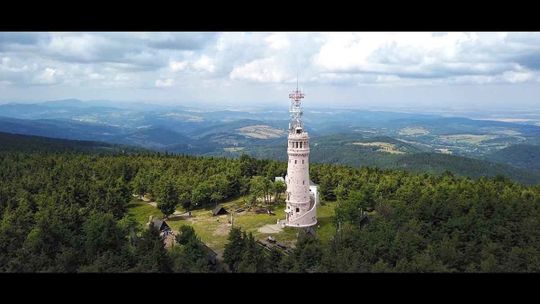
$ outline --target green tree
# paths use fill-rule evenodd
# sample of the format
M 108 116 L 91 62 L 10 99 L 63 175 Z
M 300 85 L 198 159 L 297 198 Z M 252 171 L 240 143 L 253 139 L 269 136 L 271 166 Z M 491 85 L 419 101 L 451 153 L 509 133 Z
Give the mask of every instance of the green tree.
M 287 188 L 285 182 L 278 180 L 273 183 L 274 195 L 274 202 L 278 202 L 278 196 L 284 193 L 286 193 L 285 192 Z
M 192 202 L 195 206 L 203 206 L 210 202 L 211 200 L 210 196 L 211 190 L 211 189 L 207 182 L 203 182 L 201 183 L 200 183 L 193 189 L 191 198 Z
M 245 244 L 241 229 L 237 227 L 233 227 L 229 233 L 228 242 L 225 246 L 223 256 L 223 260 L 226 264 L 231 272 L 237 272 L 239 263 L 241 262 L 244 249 L 245 249 Z
M 250 181 L 250 192 L 252 196 L 256 199 L 260 197 L 262 197 L 264 202 L 267 203 L 270 201 L 270 193 L 272 185 L 272 182 L 266 178 L 261 176 L 253 176 Z
M 174 212 L 179 201 L 179 197 L 176 190 L 174 183 L 168 178 L 166 178 L 158 195 L 157 200 L 157 207 L 167 216 L 171 215 Z
M 244 235 L 244 246 L 240 262 L 238 263 L 237 272 L 247 272 L 251 273 L 258 272 L 262 272 L 266 271 L 267 262 L 264 254 L 251 233 Z
M 126 238 L 126 235 L 124 235 L 111 214 L 96 213 L 92 213 L 83 225 L 84 241 L 86 254 L 91 260 L 94 256 L 99 255 L 106 251 L 114 251 L 119 249 L 123 244 Z
M 146 172 L 141 170 L 137 172 L 137 173 L 131 182 L 132 186 L 133 193 L 137 194 L 141 199 L 148 192 L 150 187 L 149 186 L 148 176 Z
M 137 262 L 135 266 L 132 270 L 136 272 L 170 272 L 172 268 L 172 262 L 164 246 L 164 242 L 156 227 L 150 226 L 149 228 L 144 230 L 141 236 L 137 241 L 135 248 L 135 255 Z
M 283 259 L 283 255 L 281 252 L 274 248 L 273 247 L 270 251 L 267 262 L 267 271 L 270 272 L 275 273 L 282 272 L 286 272 L 286 269 L 282 267 Z
M 292 255 L 294 263 L 291 271 L 298 272 L 315 272 L 319 271 L 319 266 L 322 259 L 323 253 L 322 246 L 319 239 L 308 234 L 307 235 L 302 229 L 299 233 L 299 236 L 296 247 L 294 250 Z
M 180 227 L 179 233 L 176 237 L 176 240 L 179 246 L 175 246 L 171 254 L 173 262 L 173 270 L 176 272 L 209 272 L 214 270 L 209 259 L 208 253 L 192 227 L 184 225 Z

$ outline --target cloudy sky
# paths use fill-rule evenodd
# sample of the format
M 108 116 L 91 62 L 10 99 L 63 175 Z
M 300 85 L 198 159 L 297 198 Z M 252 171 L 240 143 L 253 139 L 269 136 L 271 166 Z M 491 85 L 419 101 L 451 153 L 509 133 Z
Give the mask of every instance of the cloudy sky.
M 349 33 L 343 32 L 303 33 L 246 33 L 238 32 L 216 33 L 144 33 L 140 32 L 120 33 L 43 33 L 4 33 L 0 34 L 0 102 L 17 101 L 32 101 L 73 98 L 85 100 L 141 101 L 169 104 L 192 105 L 200 104 L 259 105 L 288 104 L 287 92 L 295 86 L 298 72 L 301 86 L 306 92 L 305 102 L 316 106 L 381 107 L 501 107 L 505 106 L 526 107 L 540 106 L 540 33 L 425 33 Z

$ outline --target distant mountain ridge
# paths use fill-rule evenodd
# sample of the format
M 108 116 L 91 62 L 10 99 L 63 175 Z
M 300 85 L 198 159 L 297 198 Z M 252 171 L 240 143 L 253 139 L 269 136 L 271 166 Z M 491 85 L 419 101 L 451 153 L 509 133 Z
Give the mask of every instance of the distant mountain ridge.
M 479 120 L 457 117 L 444 117 L 439 115 L 359 110 L 331 109 L 305 109 L 304 121 L 311 140 L 310 144 L 312 161 L 345 164 L 355 166 L 373 166 L 383 168 L 400 168 L 413 171 L 442 172 L 446 170 L 469 176 L 505 174 L 521 181 L 534 181 L 539 166 L 540 126 L 498 121 Z M 179 106 L 155 106 L 148 104 L 119 105 L 104 101 L 83 101 L 75 99 L 65 99 L 32 104 L 0 104 L 0 131 L 4 132 L 76 140 L 86 140 L 134 146 L 155 150 L 194 155 L 237 157 L 243 153 L 262 158 L 286 160 L 286 140 L 289 115 L 286 108 L 244 111 L 220 110 L 207 111 Z
M 125 132 L 125 130 L 113 126 L 87 123 L 70 120 L 54 120 L 48 119 L 32 120 L 0 117 L 0 131 L 10 133 L 31 135 L 47 137 L 68 139 L 77 140 L 85 140 L 106 141 L 111 140 L 114 136 Z

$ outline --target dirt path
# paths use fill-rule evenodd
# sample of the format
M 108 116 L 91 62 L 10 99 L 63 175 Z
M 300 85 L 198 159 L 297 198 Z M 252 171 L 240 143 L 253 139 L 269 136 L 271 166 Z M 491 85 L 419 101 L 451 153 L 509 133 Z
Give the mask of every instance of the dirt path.
M 260 233 L 271 234 L 275 234 L 279 233 L 284 229 L 278 224 L 268 224 L 259 228 L 258 230 Z

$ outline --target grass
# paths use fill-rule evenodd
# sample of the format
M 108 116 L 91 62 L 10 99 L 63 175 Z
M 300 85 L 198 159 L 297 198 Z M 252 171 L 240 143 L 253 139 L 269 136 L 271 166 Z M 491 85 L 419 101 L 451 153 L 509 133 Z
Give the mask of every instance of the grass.
M 406 135 L 413 136 L 422 135 L 426 135 L 430 133 L 428 130 L 422 127 L 407 127 L 400 130 L 399 131 L 399 135 Z
M 158 209 L 138 199 L 134 199 L 127 206 L 128 210 L 128 214 L 131 216 L 139 223 L 143 226 L 149 221 L 149 217 L 151 214 L 155 218 L 161 218 L 165 215 Z
M 178 231 L 182 225 L 189 225 L 193 227 L 197 234 L 205 244 L 221 255 L 227 242 L 228 235 L 231 228 L 229 221 L 231 217 L 230 213 L 225 215 L 216 216 L 212 216 L 213 205 L 208 207 L 203 209 L 192 210 L 192 218 L 184 217 L 174 217 L 166 221 L 174 231 Z M 234 214 L 234 226 L 241 227 L 244 231 L 253 233 L 254 237 L 258 239 L 262 239 L 271 235 L 279 242 L 292 246 L 295 244 L 298 230 L 294 228 L 286 227 L 280 233 L 274 234 L 262 233 L 258 231 L 259 228 L 268 224 L 276 224 L 277 220 L 285 218 L 285 204 L 282 203 L 271 208 L 276 215 L 262 214 L 257 214 L 252 211 L 245 211 L 239 214 Z M 323 242 L 329 241 L 336 231 L 332 223 L 332 219 L 334 215 L 335 202 L 330 202 L 317 207 L 318 220 L 317 235 Z M 143 201 L 135 199 L 128 206 L 128 212 L 137 222 L 143 226 L 147 223 L 150 215 L 152 215 L 156 218 L 164 217 L 160 210 Z M 244 197 L 238 197 L 222 204 L 229 212 L 233 211 L 241 207 L 245 208 Z
M 332 222 L 335 215 L 334 210 L 337 204 L 336 202 L 328 202 L 323 205 L 319 206 L 317 212 L 318 223 L 319 227 L 317 229 L 317 235 L 323 242 L 330 241 L 334 235 L 336 231 L 336 229 Z
M 225 151 L 228 152 L 239 152 L 245 149 L 243 148 L 245 147 L 227 147 L 222 149 Z
M 362 142 L 354 142 L 353 145 L 357 145 L 365 147 L 375 147 L 380 148 L 376 150 L 379 152 L 384 152 L 394 154 L 404 154 L 404 152 L 399 150 L 394 144 L 382 142 L 366 142 L 368 143 Z
M 442 141 L 456 144 L 460 144 L 479 145 L 481 142 L 497 138 L 499 136 L 493 135 L 486 135 L 466 134 L 457 134 L 453 135 L 447 135 L 439 136 L 439 137 Z
M 277 129 L 267 125 L 254 125 L 250 126 L 247 126 L 237 129 L 241 135 L 254 138 L 263 139 L 277 138 L 283 135 L 286 131 L 279 129 Z

